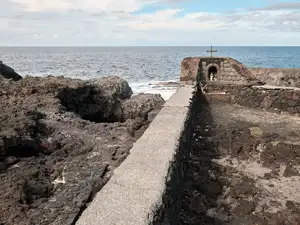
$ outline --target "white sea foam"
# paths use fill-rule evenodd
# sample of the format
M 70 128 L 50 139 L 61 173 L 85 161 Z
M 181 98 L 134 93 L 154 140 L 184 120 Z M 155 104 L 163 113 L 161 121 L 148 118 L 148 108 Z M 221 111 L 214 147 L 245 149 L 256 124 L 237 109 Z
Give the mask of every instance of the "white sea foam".
M 176 91 L 178 87 L 179 86 L 173 85 L 166 85 L 166 83 L 171 82 L 178 82 L 178 80 L 170 80 L 166 81 L 155 81 L 141 82 L 129 83 L 134 93 L 134 94 L 143 93 L 156 94 L 160 94 L 164 100 L 168 100 Z

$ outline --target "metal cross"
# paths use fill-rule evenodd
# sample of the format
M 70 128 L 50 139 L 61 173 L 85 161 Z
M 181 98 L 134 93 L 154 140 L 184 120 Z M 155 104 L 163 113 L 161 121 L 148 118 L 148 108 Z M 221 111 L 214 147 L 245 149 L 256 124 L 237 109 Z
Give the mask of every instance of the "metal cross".
M 211 45 L 211 49 L 206 51 L 206 52 L 210 52 L 211 53 L 211 57 L 212 59 L 212 54 L 213 52 L 217 52 L 217 50 L 213 50 L 212 46 Z

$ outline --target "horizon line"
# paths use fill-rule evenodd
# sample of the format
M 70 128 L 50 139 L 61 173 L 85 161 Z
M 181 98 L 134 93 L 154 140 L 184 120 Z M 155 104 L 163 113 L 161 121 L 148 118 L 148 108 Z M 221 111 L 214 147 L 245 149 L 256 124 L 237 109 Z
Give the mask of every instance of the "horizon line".
M 210 47 L 211 45 L 203 45 L 199 46 L 195 45 L 185 45 L 187 46 L 181 45 L 183 46 L 179 45 L 110 45 L 112 46 L 106 45 L 85 45 L 87 46 L 81 45 L 69 45 L 71 46 L 65 45 L 20 45 L 6 45 L 4 46 L 0 45 L 0 48 L 11 47 L 104 47 L 121 47 L 119 48 L 126 47 Z M 212 45 L 214 47 L 300 47 L 300 45 Z

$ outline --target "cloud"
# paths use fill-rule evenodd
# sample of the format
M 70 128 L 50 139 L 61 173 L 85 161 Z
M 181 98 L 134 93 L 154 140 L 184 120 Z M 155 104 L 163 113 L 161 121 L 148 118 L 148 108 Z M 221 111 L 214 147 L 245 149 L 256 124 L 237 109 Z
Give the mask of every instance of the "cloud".
M 295 10 L 300 9 L 300 2 L 281 2 L 277 3 L 260 8 L 257 8 L 251 9 L 255 11 L 260 10 L 266 11 L 281 10 Z
M 264 8 L 248 9 L 238 9 L 223 13 L 217 12 L 188 12 L 186 7 L 177 8 L 175 3 L 181 0 L 128 0 L 124 1 L 108 0 L 53 0 L 49 1 L 35 0 L 2 0 L 0 11 L 0 43 L 6 45 L 137 45 L 265 45 L 300 45 L 300 14 L 296 4 L 290 9 L 292 3 L 275 3 Z M 134 13 L 150 5 L 156 6 L 165 3 L 163 8 L 148 12 Z
M 137 0 L 128 0 L 124 1 L 116 0 L 48 0 L 12 0 L 12 2 L 20 6 L 25 10 L 30 12 L 47 11 L 56 11 L 77 10 L 90 11 L 105 10 L 109 11 L 113 9 L 115 11 L 121 11 L 132 12 L 139 9 L 146 4 L 155 2 L 151 0 L 145 0 L 141 1 Z

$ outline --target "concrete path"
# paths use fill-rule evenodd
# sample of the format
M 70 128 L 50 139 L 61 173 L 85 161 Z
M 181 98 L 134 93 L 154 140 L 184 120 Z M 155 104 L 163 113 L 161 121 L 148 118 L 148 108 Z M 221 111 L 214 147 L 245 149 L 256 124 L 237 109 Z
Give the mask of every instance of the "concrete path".
M 143 135 L 134 145 L 130 152 L 131 153 L 123 163 L 114 171 L 114 175 L 98 194 L 76 223 L 76 225 L 145 225 L 152 221 L 154 211 L 160 206 L 165 187 L 166 178 L 168 175 L 168 170 L 176 152 L 179 138 L 184 127 L 184 123 L 187 115 L 190 98 L 192 97 L 193 87 L 189 86 L 179 88 L 175 94 L 167 101 L 161 111 L 150 125 Z

